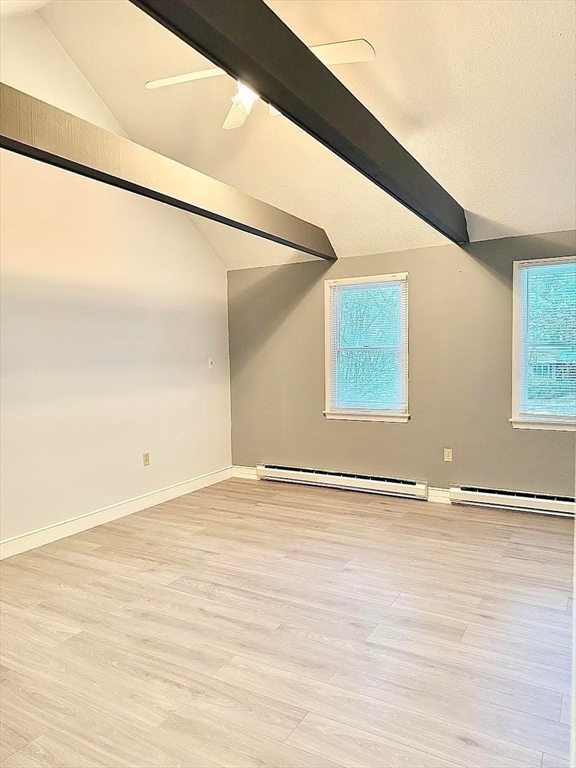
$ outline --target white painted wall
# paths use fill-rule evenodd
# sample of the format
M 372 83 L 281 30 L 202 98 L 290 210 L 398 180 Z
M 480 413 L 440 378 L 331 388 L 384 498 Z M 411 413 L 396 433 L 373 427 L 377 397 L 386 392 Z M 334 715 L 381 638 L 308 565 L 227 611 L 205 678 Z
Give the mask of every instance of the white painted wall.
M 1 265 L 2 511 L 0 539 L 5 540 L 230 466 L 229 376 L 225 271 L 186 214 L 159 204 L 4 151 L 1 155 Z M 116 132 L 123 131 L 37 15 L 2 20 L 0 72 L 2 81 Z M 151 467 L 143 468 L 142 452 L 151 453 Z M 209 356 L 216 361 L 213 370 L 208 368 Z

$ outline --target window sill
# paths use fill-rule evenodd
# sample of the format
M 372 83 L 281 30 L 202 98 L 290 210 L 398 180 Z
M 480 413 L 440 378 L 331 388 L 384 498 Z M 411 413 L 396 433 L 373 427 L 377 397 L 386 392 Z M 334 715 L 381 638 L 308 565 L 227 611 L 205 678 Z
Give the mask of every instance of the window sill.
M 368 413 L 323 411 L 324 415 L 326 419 L 333 420 L 358 421 L 379 422 L 402 423 L 407 423 L 411 417 L 407 414 L 402 415 L 398 414 Z
M 523 429 L 559 431 L 576 431 L 576 422 L 549 421 L 524 419 L 518 418 L 513 418 L 509 420 L 514 428 Z

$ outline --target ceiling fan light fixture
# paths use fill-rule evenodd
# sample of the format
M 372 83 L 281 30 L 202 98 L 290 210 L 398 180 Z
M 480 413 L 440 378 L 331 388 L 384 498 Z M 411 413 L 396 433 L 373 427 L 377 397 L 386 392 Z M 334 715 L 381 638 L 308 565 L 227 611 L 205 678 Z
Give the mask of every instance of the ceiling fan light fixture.
M 249 115 L 254 104 L 260 97 L 254 91 L 244 84 L 238 81 L 238 88 L 237 92 L 232 99 L 233 104 L 243 111 Z
M 228 130 L 238 128 L 243 125 L 250 114 L 253 106 L 260 97 L 251 89 L 239 81 L 237 82 L 237 92 L 231 99 L 232 105 L 222 125 L 223 129 Z
M 310 49 L 325 66 L 329 67 L 339 64 L 349 64 L 373 61 L 376 53 L 370 43 L 363 39 L 353 39 L 324 44 L 310 47 Z M 222 125 L 222 129 L 229 130 L 238 128 L 244 125 L 255 103 L 261 97 L 248 86 L 237 80 L 237 91 L 231 99 L 232 105 L 229 109 Z M 153 80 L 146 82 L 146 88 L 151 89 L 161 88 L 187 82 L 226 75 L 224 69 L 214 67 L 209 69 Z M 274 105 L 268 103 L 268 111 L 270 116 L 275 117 L 281 114 Z

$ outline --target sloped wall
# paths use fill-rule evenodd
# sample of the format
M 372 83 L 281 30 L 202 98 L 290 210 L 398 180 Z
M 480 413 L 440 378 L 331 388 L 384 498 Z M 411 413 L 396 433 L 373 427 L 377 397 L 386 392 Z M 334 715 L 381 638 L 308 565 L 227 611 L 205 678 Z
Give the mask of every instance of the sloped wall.
M 230 404 L 225 270 L 186 214 L 162 205 L 4 151 L 1 155 L 2 354 L 1 365 L 2 411 L 2 498 L 1 539 L 5 540 L 230 466 Z M 123 131 L 37 15 L 3 19 L 1 49 L 2 81 L 113 131 Z M 150 452 L 151 466 L 143 467 L 142 452 Z

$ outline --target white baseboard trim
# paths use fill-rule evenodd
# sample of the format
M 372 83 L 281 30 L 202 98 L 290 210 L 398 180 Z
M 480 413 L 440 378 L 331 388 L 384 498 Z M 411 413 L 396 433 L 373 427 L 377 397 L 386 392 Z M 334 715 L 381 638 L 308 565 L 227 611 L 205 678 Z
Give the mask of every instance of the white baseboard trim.
M 428 501 L 434 503 L 440 503 L 451 504 L 450 496 L 450 492 L 448 488 L 428 487 Z M 256 467 L 242 466 L 232 466 L 232 478 L 253 479 L 257 479 L 257 472 Z
M 232 466 L 232 478 L 251 479 L 257 479 L 257 472 L 256 467 L 242 466 Z
M 233 467 L 228 467 L 189 480 L 87 513 L 71 519 L 50 525 L 0 542 L 0 560 L 44 545 L 145 509 L 228 479 L 233 476 Z
M 434 503 L 438 503 L 451 504 L 450 493 L 449 488 L 428 487 L 428 501 Z

